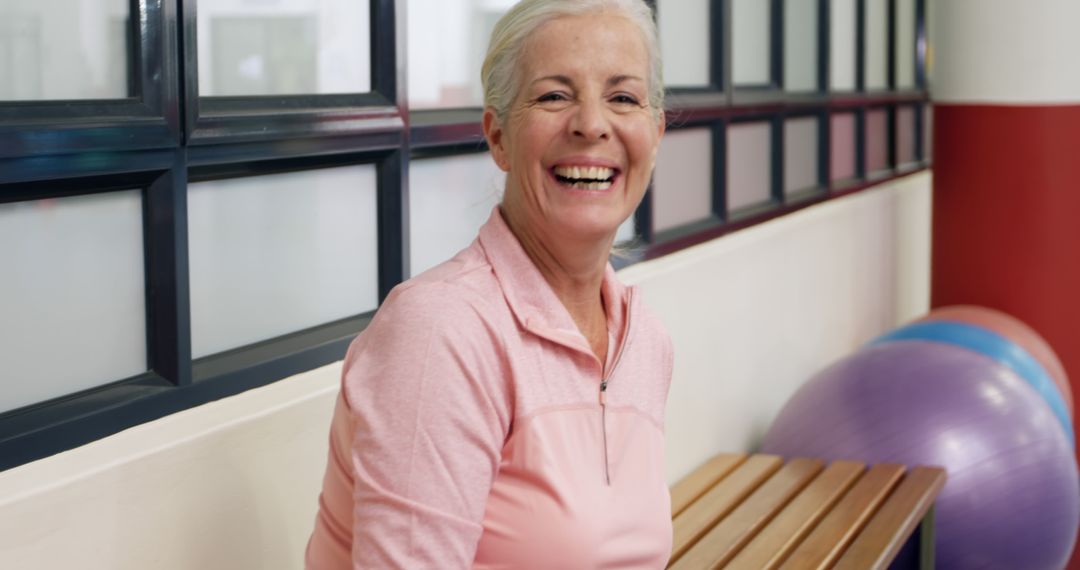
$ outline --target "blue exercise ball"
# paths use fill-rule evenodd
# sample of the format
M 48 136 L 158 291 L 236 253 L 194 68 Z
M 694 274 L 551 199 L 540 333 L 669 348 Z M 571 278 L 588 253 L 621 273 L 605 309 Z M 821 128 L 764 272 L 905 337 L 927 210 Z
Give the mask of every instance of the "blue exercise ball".
M 872 341 L 871 345 L 900 340 L 920 340 L 944 343 L 974 351 L 992 358 L 1010 369 L 1034 389 L 1053 412 L 1071 445 L 1075 447 L 1071 415 L 1066 400 L 1045 368 L 1027 351 L 1006 337 L 982 327 L 966 323 L 947 321 L 919 321 L 896 329 Z
M 1071 446 L 1058 425 L 1057 419 L 1041 397 L 1011 370 L 985 355 L 942 343 L 919 341 L 896 341 L 868 347 L 826 369 L 801 386 L 783 408 L 765 437 L 763 451 L 781 455 L 860 460 L 869 464 L 890 463 L 943 466 L 949 477 L 937 501 L 937 565 L 948 569 L 1061 570 L 1069 559 L 1080 522 L 1080 482 Z

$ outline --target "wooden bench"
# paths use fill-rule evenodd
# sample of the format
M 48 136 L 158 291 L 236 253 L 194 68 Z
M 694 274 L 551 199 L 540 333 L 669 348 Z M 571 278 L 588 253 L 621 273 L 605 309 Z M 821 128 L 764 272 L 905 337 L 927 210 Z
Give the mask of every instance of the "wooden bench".
M 671 490 L 674 543 L 669 568 L 680 569 L 847 569 L 886 569 L 918 527 L 920 568 L 933 568 L 933 502 L 947 479 L 944 469 L 933 467 L 907 467 L 891 464 L 867 465 L 851 461 L 837 461 L 827 465 L 819 459 L 794 459 L 785 463 L 781 457 L 768 455 L 720 454 L 677 483 Z

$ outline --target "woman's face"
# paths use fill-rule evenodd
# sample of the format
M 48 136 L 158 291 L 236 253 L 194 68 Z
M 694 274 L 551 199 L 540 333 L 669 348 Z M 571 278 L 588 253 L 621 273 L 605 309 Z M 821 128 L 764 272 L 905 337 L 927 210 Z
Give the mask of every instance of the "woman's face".
M 634 211 L 644 194 L 652 172 L 664 122 L 662 116 L 658 120 L 648 102 L 649 57 L 639 29 L 624 17 L 607 11 L 562 18 L 544 24 L 527 39 L 522 57 L 519 91 L 504 124 L 500 125 L 490 109 L 485 112 L 484 126 L 495 161 L 508 175 L 503 205 L 542 239 L 598 240 L 611 239 L 620 224 Z

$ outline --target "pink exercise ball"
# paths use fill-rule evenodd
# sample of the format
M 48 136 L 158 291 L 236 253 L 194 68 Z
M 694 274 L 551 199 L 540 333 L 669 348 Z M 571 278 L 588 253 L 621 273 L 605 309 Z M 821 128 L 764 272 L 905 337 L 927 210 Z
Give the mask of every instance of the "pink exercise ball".
M 1051 347 L 1035 330 L 1020 320 L 1004 312 L 984 307 L 971 305 L 955 305 L 934 309 L 920 320 L 959 322 L 981 327 L 1004 337 L 1024 349 L 1043 367 L 1058 389 L 1068 411 L 1070 418 L 1075 422 L 1074 404 L 1069 381 L 1066 371 Z

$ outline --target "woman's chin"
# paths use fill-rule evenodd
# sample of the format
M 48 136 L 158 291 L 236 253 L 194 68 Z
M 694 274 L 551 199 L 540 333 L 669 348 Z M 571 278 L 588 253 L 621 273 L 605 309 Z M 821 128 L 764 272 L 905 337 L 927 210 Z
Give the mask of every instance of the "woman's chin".
M 611 240 L 625 219 L 621 212 L 617 213 L 600 211 L 596 212 L 590 212 L 586 209 L 580 209 L 559 218 L 557 233 L 580 242 L 603 242 Z

